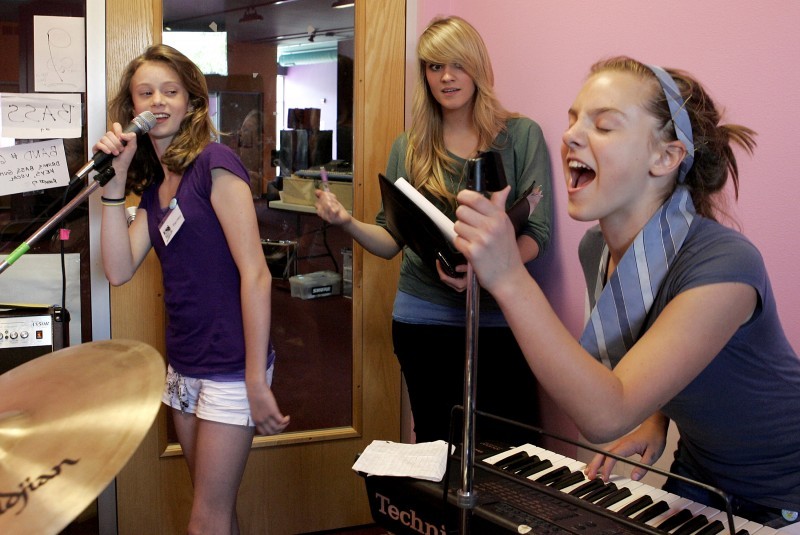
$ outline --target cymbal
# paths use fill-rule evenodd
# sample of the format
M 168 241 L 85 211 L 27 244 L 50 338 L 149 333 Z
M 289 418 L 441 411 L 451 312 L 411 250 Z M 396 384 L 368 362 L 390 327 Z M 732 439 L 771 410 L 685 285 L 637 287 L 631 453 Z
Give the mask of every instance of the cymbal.
M 165 366 L 162 356 L 153 348 L 141 342 L 128 340 L 107 340 L 91 342 L 64 349 L 36 358 L 0 375 L 0 533 L 27 534 L 58 534 L 90 504 L 121 470 L 144 438 L 157 414 L 164 382 Z

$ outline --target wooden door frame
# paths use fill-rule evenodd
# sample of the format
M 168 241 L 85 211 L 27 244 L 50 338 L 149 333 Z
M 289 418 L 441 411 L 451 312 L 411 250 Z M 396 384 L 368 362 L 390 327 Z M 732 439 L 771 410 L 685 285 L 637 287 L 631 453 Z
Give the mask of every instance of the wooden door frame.
M 356 455 L 375 439 L 400 440 L 400 369 L 393 355 L 390 329 L 392 304 L 400 262 L 381 260 L 354 246 L 353 263 L 354 369 L 360 370 L 361 382 L 353 386 L 361 402 L 354 412 L 359 432 L 350 437 L 305 443 L 284 444 L 277 440 L 252 451 L 239 497 L 239 514 L 243 533 L 287 534 L 332 529 L 371 522 L 363 481 L 350 468 Z M 371 221 L 380 206 L 377 173 L 382 171 L 393 140 L 403 129 L 405 76 L 405 0 L 355 0 L 356 84 L 354 98 L 354 213 L 359 219 Z M 118 534 L 185 532 L 191 501 L 191 486 L 184 460 L 178 456 L 165 455 L 164 433 L 165 419 L 163 410 L 145 439 L 116 480 Z M 131 282 L 111 291 L 111 337 L 141 340 L 164 352 L 165 318 L 159 265 L 152 252 Z M 152 42 L 161 42 L 162 0 L 106 0 L 106 74 L 108 94 L 116 93 L 119 77 L 126 64 Z

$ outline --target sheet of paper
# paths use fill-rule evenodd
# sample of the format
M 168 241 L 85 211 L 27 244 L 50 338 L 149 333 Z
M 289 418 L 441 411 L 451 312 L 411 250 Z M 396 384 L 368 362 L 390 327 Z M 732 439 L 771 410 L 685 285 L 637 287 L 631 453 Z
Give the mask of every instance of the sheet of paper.
M 85 17 L 34 16 L 34 71 L 36 92 L 69 92 L 80 93 L 86 91 L 85 51 Z
M 37 142 L 0 148 L 0 195 L 4 195 L 39 190 L 67 185 L 69 181 L 69 176 L 64 146 L 62 138 L 47 141 Z
M 451 243 L 454 241 L 456 234 L 454 230 L 454 223 L 446 216 L 434 205 L 409 183 L 402 177 L 396 180 L 395 185 L 428 215 L 445 235 Z
M 374 440 L 363 452 L 356 461 L 352 468 L 356 471 L 365 473 L 369 475 L 409 477 L 437 482 L 442 480 L 444 475 L 447 461 L 447 443 L 443 441 L 428 442 L 415 444 L 396 443 L 388 441 Z
M 82 130 L 81 98 L 80 94 L 36 94 L 0 93 L 0 134 L 4 137 L 22 139 L 80 138 Z

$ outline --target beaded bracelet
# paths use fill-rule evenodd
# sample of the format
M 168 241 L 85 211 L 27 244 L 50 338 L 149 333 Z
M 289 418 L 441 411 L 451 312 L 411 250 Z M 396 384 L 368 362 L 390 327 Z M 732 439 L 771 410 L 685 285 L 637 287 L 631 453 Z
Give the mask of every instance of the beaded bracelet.
M 101 203 L 105 206 L 110 206 L 125 205 L 125 198 L 107 198 L 101 195 Z

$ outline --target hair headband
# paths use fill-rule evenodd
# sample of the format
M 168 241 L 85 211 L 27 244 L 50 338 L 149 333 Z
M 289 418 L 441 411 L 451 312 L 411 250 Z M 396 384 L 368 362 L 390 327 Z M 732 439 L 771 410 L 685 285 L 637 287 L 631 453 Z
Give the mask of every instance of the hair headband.
M 654 65 L 646 65 L 656 76 L 666 96 L 677 138 L 685 145 L 687 153 L 680 165 L 678 179 L 678 183 L 684 183 L 686 176 L 693 165 L 694 153 L 693 133 L 689 115 L 685 107 L 685 103 L 675 82 L 671 76 L 662 68 Z

